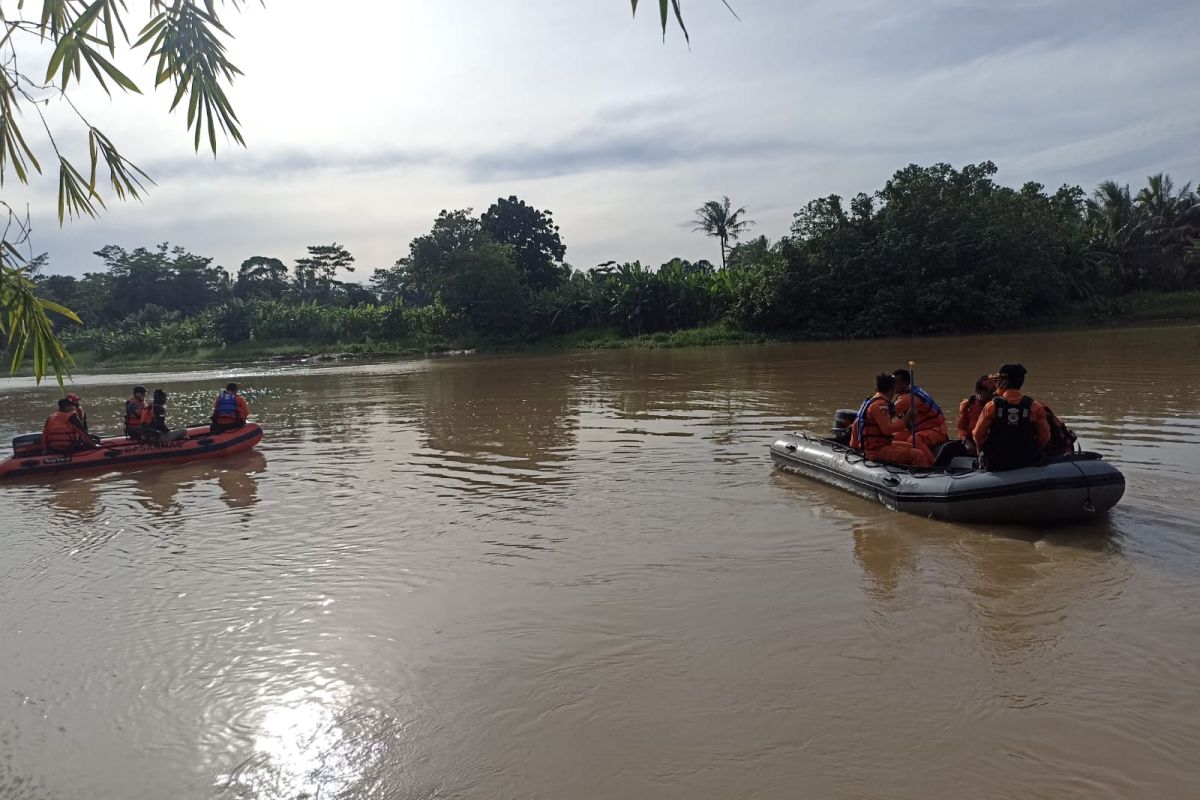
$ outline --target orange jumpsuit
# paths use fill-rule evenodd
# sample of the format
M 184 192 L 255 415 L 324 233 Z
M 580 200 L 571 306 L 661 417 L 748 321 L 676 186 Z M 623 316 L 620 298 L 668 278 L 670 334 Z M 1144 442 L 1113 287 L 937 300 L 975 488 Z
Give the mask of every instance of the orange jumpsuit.
M 949 440 L 948 426 L 944 415 L 940 410 L 936 411 L 918 396 L 905 392 L 898 395 L 894 405 L 898 416 L 906 414 L 914 401 L 917 410 L 916 423 L 916 447 L 927 451 L 931 462 L 934 449 Z M 896 442 L 912 442 L 912 431 L 910 427 L 895 435 Z
M 960 441 L 973 441 L 973 432 L 986 404 L 979 400 L 977 396 L 973 395 L 961 401 L 959 408 L 959 414 L 957 422 L 957 431 Z
M 1031 404 L 1029 418 L 1035 428 L 1035 437 L 1040 448 L 1045 448 L 1051 437 L 1051 432 L 1043 404 L 1035 400 Z M 995 415 L 995 409 L 994 402 L 989 402 L 983 409 L 973 431 L 974 439 L 981 452 L 985 446 L 989 429 Z M 1002 397 L 1011 404 L 1019 404 L 1024 396 L 1020 390 L 1014 389 L 1008 389 L 1002 393 Z
M 907 424 L 901 419 L 893 419 L 889 412 L 889 402 L 887 396 L 877 392 L 872 399 L 862 425 L 863 433 L 861 442 L 858 431 L 859 427 L 857 420 L 851 430 L 851 448 L 864 452 L 866 456 L 872 460 L 920 467 L 928 467 L 932 465 L 932 458 L 928 451 L 921 447 L 914 447 L 911 443 L 892 440 L 895 435 L 904 431 Z

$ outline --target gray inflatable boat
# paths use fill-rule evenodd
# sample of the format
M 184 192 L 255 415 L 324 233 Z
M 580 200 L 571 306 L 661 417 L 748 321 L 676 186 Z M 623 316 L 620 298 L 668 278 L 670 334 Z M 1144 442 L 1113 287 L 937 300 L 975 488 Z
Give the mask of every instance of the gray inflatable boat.
M 1125 490 L 1124 476 L 1096 453 L 1080 452 L 1053 458 L 1043 465 L 993 473 L 980 469 L 974 458 L 954 457 L 946 467 L 914 468 L 872 461 L 836 441 L 805 433 L 782 436 L 769 447 L 776 466 L 883 504 L 891 509 L 945 520 L 1000 523 L 1032 523 L 1086 517 L 1109 510 L 1119 502 Z

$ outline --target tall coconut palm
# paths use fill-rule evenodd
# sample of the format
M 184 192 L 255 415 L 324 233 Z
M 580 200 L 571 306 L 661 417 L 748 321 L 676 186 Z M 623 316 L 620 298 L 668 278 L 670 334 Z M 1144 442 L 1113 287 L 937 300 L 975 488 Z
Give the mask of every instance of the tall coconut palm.
M 756 224 L 753 220 L 745 219 L 746 207 L 732 209 L 730 199 L 725 195 L 721 201 L 709 200 L 695 211 L 694 226 L 693 230 L 720 240 L 722 270 L 726 268 L 726 256 L 730 240 L 735 241 L 752 226 Z

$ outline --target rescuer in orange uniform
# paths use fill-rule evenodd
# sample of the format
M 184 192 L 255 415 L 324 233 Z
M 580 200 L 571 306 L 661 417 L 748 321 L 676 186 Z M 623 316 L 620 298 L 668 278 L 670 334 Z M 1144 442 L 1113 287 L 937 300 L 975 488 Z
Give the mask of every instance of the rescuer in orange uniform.
M 76 412 L 76 406 L 67 397 L 58 401 L 58 411 L 48 417 L 44 425 L 41 438 L 43 453 L 50 454 L 67 454 L 75 451 L 92 449 L 97 446 L 81 422 Z
M 985 405 L 973 430 L 973 437 L 981 453 L 981 464 L 990 471 L 1002 471 L 1035 465 L 1041 462 L 1043 449 L 1051 439 L 1051 432 L 1044 405 L 1021 392 L 1027 371 L 1021 364 L 1003 364 L 994 378 L 999 394 Z
M 931 462 L 936 448 L 949 440 L 948 424 L 940 407 L 920 386 L 912 383 L 910 371 L 902 368 L 894 371 L 892 376 L 896 379 L 895 390 L 895 409 L 897 414 L 903 416 L 912 408 L 916 408 L 916 447 L 926 451 Z M 895 438 L 896 442 L 912 442 L 912 431 L 910 425 L 910 429 L 897 434 Z
M 240 427 L 246 423 L 249 415 L 248 403 L 239 393 L 238 384 L 230 382 L 215 400 L 211 421 L 210 432 L 214 434 Z
M 911 409 L 906 416 L 898 417 L 892 401 L 896 394 L 896 378 L 892 375 L 882 373 L 876 376 L 876 393 L 864 401 L 856 417 L 851 434 L 851 448 L 862 452 L 871 460 L 921 467 L 932 466 L 932 458 L 925 449 L 917 447 L 906 441 L 895 441 L 893 437 L 904 432 L 907 425 L 916 415 Z
M 962 401 L 959 406 L 959 415 L 957 421 L 957 433 L 960 441 L 969 455 L 977 455 L 973 432 L 985 406 L 994 398 L 996 389 L 995 382 L 987 375 L 982 375 L 975 384 L 975 393 Z
M 146 388 L 140 385 L 135 387 L 131 396 L 125 403 L 125 414 L 124 431 L 126 436 L 135 439 L 141 439 L 141 422 L 142 414 L 146 407 Z

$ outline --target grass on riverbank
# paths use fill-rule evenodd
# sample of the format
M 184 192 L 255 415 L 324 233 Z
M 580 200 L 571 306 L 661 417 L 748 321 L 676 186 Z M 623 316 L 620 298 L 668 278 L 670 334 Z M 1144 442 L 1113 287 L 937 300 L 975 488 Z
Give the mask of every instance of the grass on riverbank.
M 616 329 L 594 329 L 547 337 L 532 343 L 481 340 L 477 336 L 454 340 L 440 338 L 386 342 L 310 344 L 282 342 L 245 342 L 221 348 L 206 348 L 188 352 L 161 352 L 136 355 L 121 354 L 102 358 L 87 350 L 73 352 L 77 369 L 146 368 L 188 367 L 269 361 L 292 362 L 308 359 L 325 360 L 341 356 L 356 358 L 411 358 L 464 350 L 491 352 L 550 352 L 584 349 L 661 348 L 763 343 L 802 339 L 797 333 L 764 334 L 745 331 L 723 322 L 698 328 L 622 337 Z M 1142 293 L 1123 298 L 1101 299 L 1081 306 L 1075 313 L 1025 321 L 1017 328 L 1027 330 L 1063 330 L 1188 322 L 1200 322 L 1200 291 L 1166 293 Z

